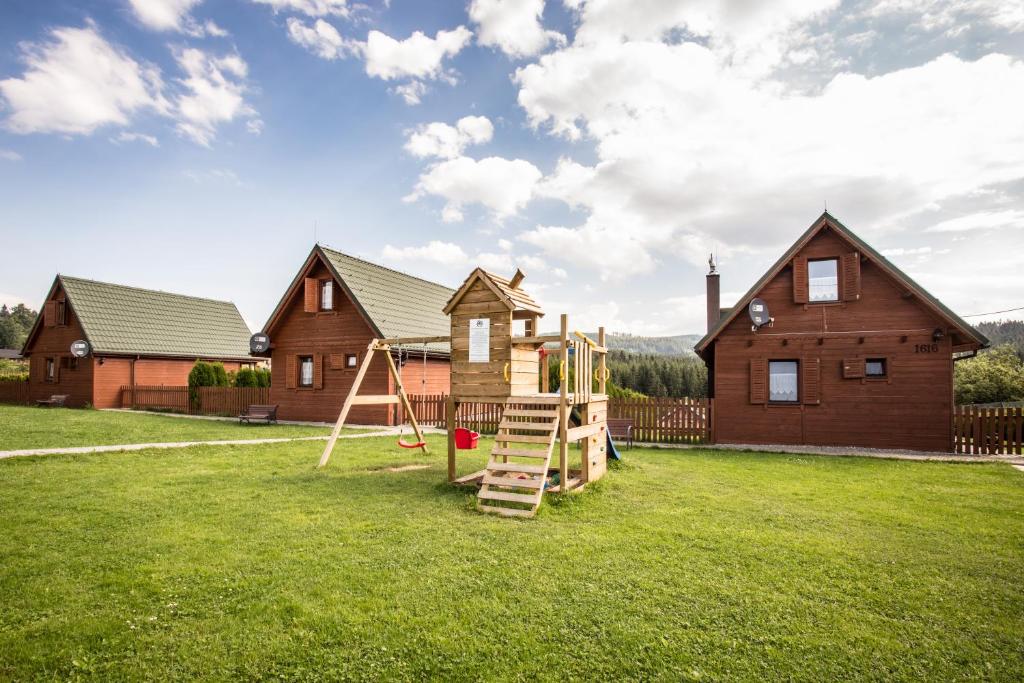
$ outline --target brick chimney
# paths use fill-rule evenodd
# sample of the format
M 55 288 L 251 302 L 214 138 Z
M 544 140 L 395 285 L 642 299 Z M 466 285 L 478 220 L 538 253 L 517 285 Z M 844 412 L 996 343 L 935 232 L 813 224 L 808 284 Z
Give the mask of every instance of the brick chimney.
M 720 278 L 719 274 L 716 270 L 713 254 L 709 258 L 709 272 L 706 276 L 707 323 L 707 331 L 710 332 L 718 322 L 721 316 L 720 301 Z

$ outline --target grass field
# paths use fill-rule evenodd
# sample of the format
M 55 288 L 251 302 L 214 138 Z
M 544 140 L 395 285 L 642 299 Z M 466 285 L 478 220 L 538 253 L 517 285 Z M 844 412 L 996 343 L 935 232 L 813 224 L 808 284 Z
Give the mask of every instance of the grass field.
M 254 679 L 323 680 L 522 679 L 786 679 L 1020 680 L 1024 675 L 1024 474 L 1000 464 L 965 465 L 779 455 L 634 449 L 605 479 L 576 496 L 547 500 L 535 520 L 507 520 L 475 513 L 471 494 L 444 485 L 443 437 L 431 436 L 429 457 L 396 448 L 393 439 L 371 438 L 342 442 L 325 472 L 314 469 L 322 444 L 301 442 L 254 447 L 200 447 L 119 455 L 47 456 L 0 461 L 0 679 Z M 489 444 L 459 462 L 461 472 L 481 464 Z M 388 472 L 386 467 L 418 463 L 428 469 Z
M 240 425 L 235 421 L 191 419 L 148 413 L 129 413 L 60 408 L 44 408 L 2 405 L 0 409 L 0 451 L 39 448 L 56 448 L 80 446 L 121 444 L 296 437 L 330 434 L 329 428 L 295 425 Z

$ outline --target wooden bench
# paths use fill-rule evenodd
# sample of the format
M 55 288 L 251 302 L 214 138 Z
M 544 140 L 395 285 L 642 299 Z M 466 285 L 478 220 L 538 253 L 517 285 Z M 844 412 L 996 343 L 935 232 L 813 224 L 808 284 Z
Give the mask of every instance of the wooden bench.
M 239 423 L 250 423 L 254 420 L 263 420 L 268 424 L 277 422 L 277 413 L 278 405 L 261 405 L 256 404 L 248 406 L 247 410 L 239 415 Z
M 609 434 L 613 439 L 621 440 L 630 448 L 632 448 L 633 442 L 634 419 L 630 418 L 610 418 L 606 420 Z
M 42 407 L 63 407 L 70 395 L 51 395 L 49 399 L 39 399 L 36 401 L 36 405 Z

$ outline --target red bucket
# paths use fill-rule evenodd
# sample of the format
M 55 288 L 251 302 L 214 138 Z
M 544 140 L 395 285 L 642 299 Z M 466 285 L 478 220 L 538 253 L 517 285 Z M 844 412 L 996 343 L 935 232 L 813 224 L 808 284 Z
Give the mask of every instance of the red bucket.
M 476 449 L 479 437 L 479 433 L 463 428 L 456 428 L 455 433 L 455 444 L 457 449 Z

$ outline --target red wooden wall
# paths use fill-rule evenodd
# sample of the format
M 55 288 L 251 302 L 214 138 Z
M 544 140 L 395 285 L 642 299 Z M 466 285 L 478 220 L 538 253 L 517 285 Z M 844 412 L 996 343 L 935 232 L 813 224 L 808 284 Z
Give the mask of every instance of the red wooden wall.
M 758 295 L 767 301 L 775 326 L 753 333 L 747 314 L 741 313 L 717 338 L 714 349 L 715 440 L 722 443 L 755 443 L 835 445 L 946 451 L 952 450 L 952 352 L 949 334 L 933 347 L 932 330 L 947 327 L 944 322 L 870 261 L 861 258 L 860 299 L 824 304 L 794 303 L 793 268 L 787 265 Z M 801 360 L 801 375 L 817 360 L 819 364 L 818 403 L 803 401 L 810 395 L 801 390 L 801 404 L 789 405 L 751 402 L 751 363 L 753 359 Z M 798 255 L 813 258 L 841 257 L 855 248 L 828 228 L 813 238 Z M 883 357 L 888 359 L 887 379 L 843 379 L 843 359 Z

